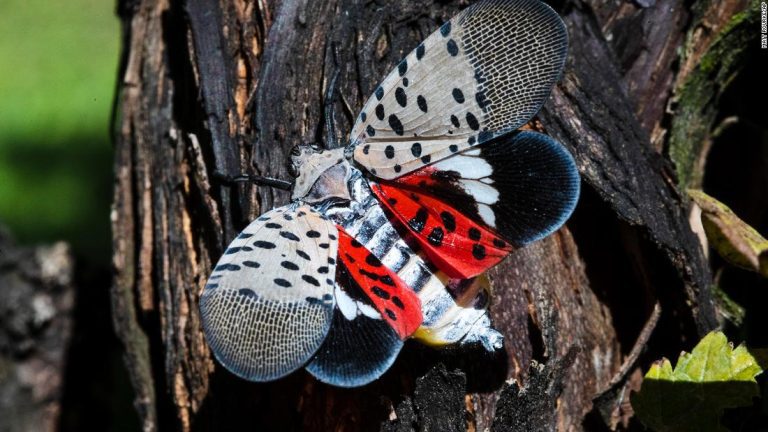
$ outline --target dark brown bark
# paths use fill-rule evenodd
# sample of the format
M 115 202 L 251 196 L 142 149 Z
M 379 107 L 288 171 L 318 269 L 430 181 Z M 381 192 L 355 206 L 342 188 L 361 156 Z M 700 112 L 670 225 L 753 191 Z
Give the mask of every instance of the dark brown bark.
M 125 36 L 116 126 L 116 180 L 113 219 L 115 281 L 112 293 L 115 325 L 123 342 L 143 429 L 220 430 L 237 425 L 270 430 L 533 430 L 577 430 L 625 421 L 630 415 L 619 404 L 640 363 L 679 351 L 682 343 L 717 326 L 710 271 L 698 241 L 688 226 L 687 205 L 677 187 L 673 168 L 662 155 L 669 121 L 666 106 L 676 91 L 680 61 L 677 48 L 689 36 L 694 20 L 691 6 L 681 1 L 660 0 L 645 9 L 644 2 L 554 1 L 568 27 L 571 47 L 565 76 L 540 115 L 541 125 L 573 151 L 584 180 L 582 200 L 568 226 L 549 238 L 521 250 L 491 272 L 495 293 L 492 315 L 495 325 L 505 336 L 505 352 L 495 357 L 473 350 L 433 350 L 409 343 L 391 371 L 370 386 L 351 390 L 328 388 L 301 371 L 275 383 L 257 384 L 240 381 L 214 362 L 202 336 L 196 301 L 213 263 L 237 232 L 261 212 L 289 201 L 285 192 L 249 185 L 227 186 L 213 180 L 213 172 L 250 173 L 286 178 L 285 155 L 295 143 L 324 141 L 322 97 L 333 65 L 331 43 L 341 48 L 338 112 L 341 136 L 345 136 L 357 111 L 380 79 L 421 40 L 468 2 L 458 1 L 265 0 L 222 2 L 214 0 L 135 0 L 120 4 Z M 728 21 L 738 9 L 720 15 L 718 23 Z M 699 11 L 713 6 L 704 0 L 694 3 Z M 521 384 L 504 384 L 511 377 Z

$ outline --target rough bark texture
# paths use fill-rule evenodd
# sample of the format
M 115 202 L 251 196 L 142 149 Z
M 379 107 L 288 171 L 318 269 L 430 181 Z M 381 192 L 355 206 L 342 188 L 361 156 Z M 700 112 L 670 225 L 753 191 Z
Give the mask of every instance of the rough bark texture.
M 664 156 L 670 124 L 669 101 L 681 89 L 680 63 L 705 52 L 715 39 L 698 39 L 697 52 L 680 59 L 678 46 L 696 36 L 699 16 L 715 17 L 721 30 L 747 2 L 623 2 L 603 0 L 552 2 L 568 26 L 571 48 L 565 75 L 540 115 L 541 125 L 574 153 L 584 180 L 582 200 L 568 226 L 549 238 L 518 251 L 490 274 L 496 291 L 492 313 L 495 325 L 505 336 L 505 351 L 494 357 L 475 351 L 429 349 L 410 343 L 384 378 L 364 388 L 349 390 L 327 387 L 300 372 L 277 382 L 256 385 L 235 378 L 214 362 L 201 333 L 197 299 L 213 263 L 236 233 L 261 212 L 288 201 L 287 193 L 246 184 L 232 187 L 214 181 L 213 172 L 236 174 L 246 172 L 286 178 L 285 155 L 295 143 L 324 141 L 322 97 L 333 65 L 331 43 L 340 48 L 338 119 L 344 137 L 357 111 L 380 79 L 438 25 L 468 4 L 464 1 L 260 0 L 137 0 L 120 2 L 125 37 L 116 125 L 116 177 L 113 221 L 115 281 L 112 291 L 115 327 L 125 346 L 125 358 L 137 396 L 135 401 L 144 430 L 224 430 L 236 426 L 269 430 L 593 430 L 626 423 L 631 415 L 624 403 L 639 364 L 665 355 L 675 356 L 683 342 L 693 340 L 719 324 L 710 288 L 713 279 L 698 240 L 689 228 L 687 204 L 678 190 L 674 169 Z M 721 3 L 742 5 L 708 14 Z
M 74 286 L 74 261 L 68 246 L 64 243 L 32 248 L 22 248 L 13 244 L 0 226 L 0 420 L 0 431 L 29 432 L 57 431 L 61 418 L 66 361 L 72 334 L 75 291 Z

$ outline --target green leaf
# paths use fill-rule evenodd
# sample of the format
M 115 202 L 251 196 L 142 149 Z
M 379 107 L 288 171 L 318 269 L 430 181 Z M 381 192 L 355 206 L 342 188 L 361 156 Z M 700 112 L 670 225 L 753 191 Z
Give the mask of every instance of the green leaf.
M 768 277 L 768 241 L 753 228 L 738 217 L 728 206 L 699 190 L 688 189 L 688 194 L 702 210 L 702 222 L 706 235 L 712 246 L 725 260 L 736 266 L 760 273 L 763 277 Z
M 763 370 L 753 355 L 742 345 L 734 349 L 722 332 L 712 332 L 703 338 L 691 353 L 682 353 L 674 369 L 669 360 L 663 359 L 653 364 L 645 376 L 641 390 L 633 395 L 631 400 L 633 409 L 643 424 L 657 432 L 676 431 L 725 431 L 719 422 L 724 409 L 752 405 L 752 398 L 759 395 L 759 389 L 755 378 Z

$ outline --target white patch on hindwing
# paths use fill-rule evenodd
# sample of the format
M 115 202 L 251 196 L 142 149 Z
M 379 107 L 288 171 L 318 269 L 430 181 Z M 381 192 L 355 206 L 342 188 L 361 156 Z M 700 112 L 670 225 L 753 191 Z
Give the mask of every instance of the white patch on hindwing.
M 380 313 L 373 307 L 360 301 L 354 299 L 347 294 L 337 283 L 334 292 L 336 299 L 336 303 L 340 311 L 345 318 L 350 321 L 355 319 L 359 315 L 361 314 L 373 319 L 381 319 Z
M 496 216 L 494 211 L 486 204 L 478 203 L 477 207 L 478 209 L 478 213 L 485 224 L 492 228 L 496 228 Z
M 346 319 L 351 321 L 356 318 L 357 314 L 357 307 L 354 300 L 341 289 L 337 283 L 334 292 L 337 306 L 342 314 Z
M 479 203 L 490 205 L 492 205 L 498 202 L 500 194 L 496 188 L 477 180 L 465 179 L 459 180 L 459 185 L 471 196 Z
M 491 176 L 493 172 L 492 166 L 486 161 L 479 157 L 471 157 L 464 153 L 439 161 L 432 166 L 437 170 L 444 171 L 453 171 L 459 173 L 462 178 L 467 179 L 479 179 Z

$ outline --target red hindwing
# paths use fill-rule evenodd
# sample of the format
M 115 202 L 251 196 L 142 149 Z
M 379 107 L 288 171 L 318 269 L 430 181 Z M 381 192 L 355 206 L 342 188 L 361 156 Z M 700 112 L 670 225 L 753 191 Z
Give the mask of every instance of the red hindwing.
M 433 182 L 427 167 L 389 183 L 371 183 L 372 190 L 379 200 L 410 233 L 433 264 L 452 278 L 470 278 L 478 275 L 497 264 L 514 248 L 486 226 L 471 219 L 456 209 L 457 205 L 452 205 L 424 192 L 432 188 L 424 182 Z
M 416 293 L 394 272 L 382 264 L 380 260 L 365 247 L 339 227 L 339 244 L 338 255 L 341 262 L 347 269 L 349 274 L 370 299 L 374 306 L 385 321 L 389 323 L 401 339 L 405 339 L 416 331 L 422 322 L 421 303 Z

